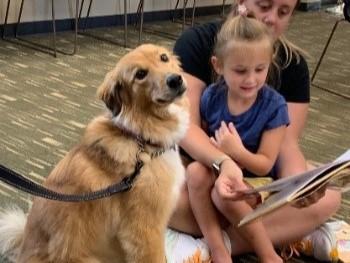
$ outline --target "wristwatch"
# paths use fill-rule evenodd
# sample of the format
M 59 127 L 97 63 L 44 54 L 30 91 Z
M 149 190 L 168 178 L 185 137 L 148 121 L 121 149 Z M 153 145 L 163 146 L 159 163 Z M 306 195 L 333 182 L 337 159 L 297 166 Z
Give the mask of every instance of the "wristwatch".
M 224 155 L 214 160 L 214 162 L 212 164 L 212 168 L 214 172 L 215 175 L 218 176 L 219 176 L 219 175 L 221 171 L 221 164 L 226 160 L 232 159 L 229 156 L 225 155 Z

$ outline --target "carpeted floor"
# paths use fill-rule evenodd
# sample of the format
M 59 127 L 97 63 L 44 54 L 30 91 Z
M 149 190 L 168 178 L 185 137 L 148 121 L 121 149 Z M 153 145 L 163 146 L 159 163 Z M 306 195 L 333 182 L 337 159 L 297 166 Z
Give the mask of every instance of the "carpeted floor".
M 0 163 L 36 181 L 41 182 L 70 148 L 78 141 L 79 137 L 88 121 L 102 111 L 102 105 L 95 97 L 96 89 L 102 81 L 107 71 L 111 70 L 116 62 L 128 49 L 79 34 L 79 52 L 74 56 L 59 55 L 58 58 L 16 44 L 13 39 L 6 41 L 0 41 Z M 317 162 L 329 162 L 350 147 L 350 105 L 349 101 L 350 93 L 350 23 L 344 22 L 339 25 L 316 77 L 314 83 L 321 87 L 342 94 L 340 96 L 316 87 L 311 88 L 312 97 L 309 118 L 301 144 L 307 158 Z M 288 37 L 310 53 L 309 64 L 312 73 L 337 17 L 321 11 L 319 12 L 297 13 L 292 22 Z M 27 209 L 30 197 L 11 188 L 0 182 L 0 209 L 15 204 Z M 181 30 L 181 25 L 167 21 L 145 25 L 146 27 L 178 34 Z M 94 29 L 95 33 L 123 43 L 123 28 Z M 143 36 L 143 42 L 150 42 L 172 47 L 174 40 L 145 32 Z M 335 217 L 350 222 L 350 194 L 344 196 L 342 207 Z M 71 47 L 72 34 L 69 32 L 59 33 L 58 45 L 67 48 Z M 47 43 L 50 38 L 46 35 L 26 36 L 25 39 L 42 43 Z M 130 48 L 137 46 L 137 32 L 129 31 Z M 246 255 L 238 258 L 237 262 L 256 262 L 255 256 Z M 294 258 L 289 262 L 315 262 L 312 258 Z M 200 17 L 195 21 L 202 22 L 214 17 Z M 0 257 L 0 262 L 4 262 Z

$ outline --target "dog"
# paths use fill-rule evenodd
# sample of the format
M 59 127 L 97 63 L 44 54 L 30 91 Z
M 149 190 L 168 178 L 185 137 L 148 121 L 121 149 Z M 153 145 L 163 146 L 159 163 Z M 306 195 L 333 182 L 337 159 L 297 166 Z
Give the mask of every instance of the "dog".
M 80 143 L 69 152 L 56 166 L 45 181 L 43 186 L 58 192 L 68 194 L 77 194 L 100 190 L 122 180 L 133 173 L 138 162 L 144 163 L 130 190 L 102 199 L 76 203 L 56 201 L 35 197 L 27 218 L 24 213 L 18 210 L 7 211 L 2 214 L 0 221 L 0 250 L 10 256 L 11 260 L 20 263 L 113 263 L 119 262 L 134 263 L 166 263 L 164 243 L 164 236 L 167 224 L 175 205 L 184 177 L 185 171 L 176 146 L 186 133 L 189 121 L 189 106 L 185 93 L 186 87 L 179 61 L 176 56 L 165 48 L 150 44 L 145 44 L 136 48 L 121 58 L 113 70 L 107 74 L 97 93 L 106 106 L 106 112 L 92 120 L 87 126 Z

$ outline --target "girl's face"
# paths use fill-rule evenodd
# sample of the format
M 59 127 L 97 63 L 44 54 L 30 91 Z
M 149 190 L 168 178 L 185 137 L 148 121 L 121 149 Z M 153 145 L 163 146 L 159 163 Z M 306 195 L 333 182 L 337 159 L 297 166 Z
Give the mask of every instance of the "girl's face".
M 271 45 L 268 39 L 260 41 L 250 42 L 239 42 L 235 41 L 233 44 L 234 48 L 227 47 L 223 60 L 219 60 L 217 57 L 213 57 L 212 60 L 214 68 L 218 74 L 223 76 L 228 87 L 228 91 L 229 97 L 236 99 L 247 101 L 254 101 L 259 91 L 265 83 L 271 61 Z
M 239 0 L 239 3 L 245 5 L 249 12 L 252 12 L 255 18 L 263 22 L 270 28 L 273 35 L 276 39 L 282 34 L 284 33 L 287 28 L 294 9 L 296 6 L 297 0 Z

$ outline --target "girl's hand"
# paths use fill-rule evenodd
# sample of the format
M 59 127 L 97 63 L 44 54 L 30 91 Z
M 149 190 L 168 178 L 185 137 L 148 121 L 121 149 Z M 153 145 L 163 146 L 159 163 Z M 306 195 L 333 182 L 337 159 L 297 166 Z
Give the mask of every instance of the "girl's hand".
M 215 131 L 215 139 L 211 138 L 212 143 L 222 151 L 227 154 L 231 156 L 233 159 L 237 159 L 236 156 L 238 156 L 244 148 L 242 141 L 237 131 L 232 122 L 231 121 L 228 125 L 224 122 L 221 122 L 221 125 L 219 129 Z

